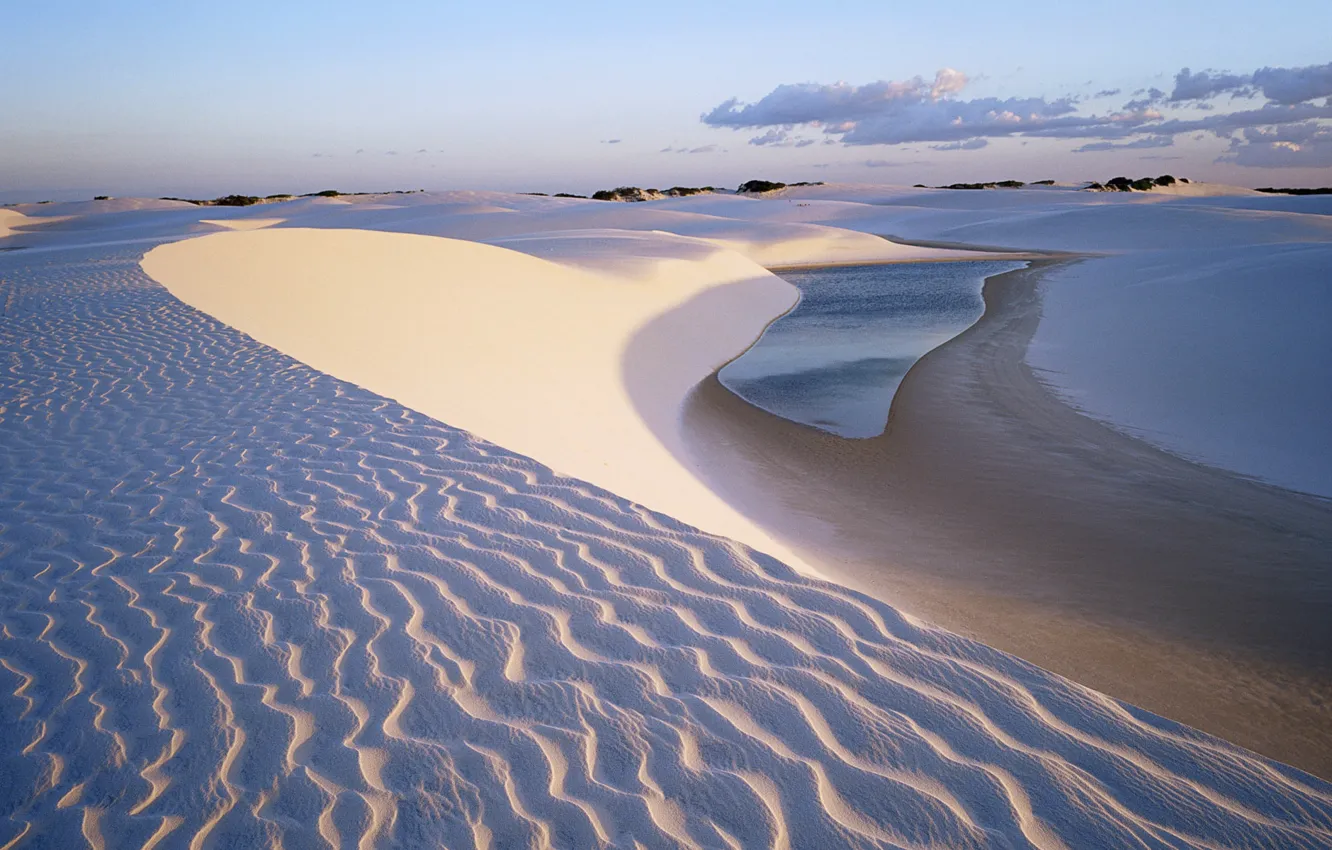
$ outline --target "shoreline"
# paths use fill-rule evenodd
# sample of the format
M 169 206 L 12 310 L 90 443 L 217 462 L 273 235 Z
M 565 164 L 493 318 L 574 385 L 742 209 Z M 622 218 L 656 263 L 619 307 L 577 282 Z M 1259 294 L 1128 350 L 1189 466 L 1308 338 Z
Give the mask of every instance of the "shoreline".
M 784 271 L 811 271 L 820 269 L 868 266 L 900 265 L 936 263 L 975 262 L 985 260 L 994 260 L 1031 261 L 1048 258 L 1054 255 L 1047 252 L 1031 251 L 1011 251 L 1004 249 L 974 248 L 966 248 L 938 243 L 927 244 L 918 241 L 900 240 L 889 237 L 881 237 L 893 243 L 926 248 L 944 248 L 960 250 L 970 250 L 979 256 L 956 256 L 856 261 L 813 262 L 804 264 L 792 264 L 764 265 L 765 269 L 775 274 Z
M 1040 317 L 1039 283 L 1046 267 L 1086 259 L 1062 254 L 1030 261 L 1029 267 L 986 279 L 984 315 L 972 327 L 916 362 L 895 397 L 885 433 L 869 440 L 846 440 L 774 416 L 737 398 L 713 375 L 697 387 L 685 406 L 685 432 L 695 468 L 711 470 L 707 484 L 830 578 L 1099 690 L 1325 777 L 1332 775 L 1332 724 L 1332 629 L 1322 616 L 1332 605 L 1332 590 L 1316 571 L 1332 544 L 1332 516 L 1324 502 L 1177 457 L 1090 419 L 1064 404 L 1032 373 L 1023 356 Z

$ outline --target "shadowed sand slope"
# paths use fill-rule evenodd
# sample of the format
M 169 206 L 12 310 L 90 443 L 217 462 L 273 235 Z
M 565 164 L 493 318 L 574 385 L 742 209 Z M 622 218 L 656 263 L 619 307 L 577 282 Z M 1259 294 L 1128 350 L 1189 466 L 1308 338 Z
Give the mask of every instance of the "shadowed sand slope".
M 140 272 L 137 254 L 100 250 L 0 258 L 0 717 L 0 846 L 216 846 L 1068 847 L 1139 846 L 1322 847 L 1332 840 L 1332 786 L 1191 730 L 1124 706 L 982 645 L 912 623 L 869 597 L 799 576 L 772 558 L 673 521 L 309 368 L 179 303 Z

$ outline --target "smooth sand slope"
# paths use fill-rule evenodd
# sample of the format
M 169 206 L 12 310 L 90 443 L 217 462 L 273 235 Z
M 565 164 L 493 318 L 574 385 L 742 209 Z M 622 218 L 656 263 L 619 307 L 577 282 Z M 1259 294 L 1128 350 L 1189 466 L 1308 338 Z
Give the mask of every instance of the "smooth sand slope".
M 1332 786 L 1062 680 L 1002 653 L 909 620 L 867 596 L 806 578 L 758 552 L 696 530 L 309 367 L 181 303 L 139 271 L 140 247 L 49 248 L 0 256 L 0 339 L 9 355 L 0 374 L 0 732 L 0 846 L 899 847 L 1322 847 L 1332 840 Z
M 0 209 L 0 240 L 9 236 L 14 232 L 13 228 L 26 220 L 26 216 L 14 210 Z
M 675 461 L 684 446 L 658 440 L 655 433 L 674 434 L 681 401 L 691 388 L 759 335 L 768 321 L 795 303 L 795 289 L 736 253 L 670 234 L 634 235 L 637 251 L 619 246 L 613 234 L 543 239 L 550 251 L 567 245 L 593 266 L 601 246 L 641 255 L 640 280 L 594 274 L 500 247 L 403 233 L 286 228 L 216 235 L 164 245 L 148 254 L 143 268 L 184 301 L 314 367 L 356 383 L 438 419 L 484 435 L 551 466 L 709 530 L 790 557 L 784 548 L 700 484 L 693 471 Z M 635 360 L 632 387 L 621 376 L 627 348 L 638 327 L 685 304 L 708 292 L 711 311 L 689 310 L 692 318 L 666 346 Z M 630 393 L 645 399 L 645 422 Z

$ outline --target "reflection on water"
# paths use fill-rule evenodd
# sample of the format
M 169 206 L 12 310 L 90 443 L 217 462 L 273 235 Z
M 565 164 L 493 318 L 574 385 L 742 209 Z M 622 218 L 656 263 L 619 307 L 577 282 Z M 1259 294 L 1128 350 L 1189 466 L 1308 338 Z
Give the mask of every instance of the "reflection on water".
M 726 387 L 750 403 L 779 416 L 849 438 L 868 438 L 883 433 L 894 394 L 908 370 L 923 355 L 964 331 L 983 314 L 982 287 L 986 277 L 1023 267 L 1024 263 L 1009 261 L 923 263 L 840 267 L 784 272 L 782 276 L 801 290 L 802 301 L 790 314 L 776 321 L 749 351 L 722 369 L 718 377 Z

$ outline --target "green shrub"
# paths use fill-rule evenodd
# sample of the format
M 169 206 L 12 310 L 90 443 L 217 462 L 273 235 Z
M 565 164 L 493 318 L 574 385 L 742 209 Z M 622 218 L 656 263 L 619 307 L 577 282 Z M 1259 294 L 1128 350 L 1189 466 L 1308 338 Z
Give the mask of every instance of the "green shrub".
M 785 183 L 762 180 L 750 180 L 740 185 L 738 189 L 739 193 L 761 193 L 778 190 L 787 187 Z
M 100 196 L 95 196 L 93 200 L 97 201 L 101 201 L 110 200 L 110 196 L 104 195 L 98 195 Z
M 1174 185 L 1177 181 L 1173 176 L 1166 174 L 1168 175 L 1162 175 L 1158 177 L 1153 181 L 1156 186 L 1167 186 Z

